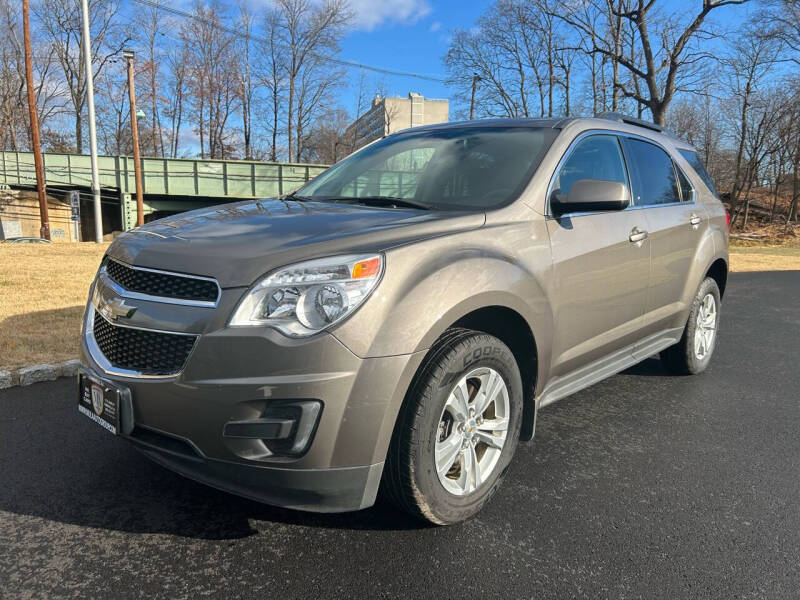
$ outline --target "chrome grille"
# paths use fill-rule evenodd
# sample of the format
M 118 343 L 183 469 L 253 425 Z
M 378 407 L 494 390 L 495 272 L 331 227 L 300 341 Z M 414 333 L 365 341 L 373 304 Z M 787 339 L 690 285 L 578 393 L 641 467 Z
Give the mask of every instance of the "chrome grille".
M 129 266 L 109 258 L 105 264 L 105 269 L 109 278 L 126 291 L 157 297 L 198 302 L 216 303 L 219 293 L 219 288 L 216 282 L 210 279 L 192 276 L 168 273 L 147 269 Z

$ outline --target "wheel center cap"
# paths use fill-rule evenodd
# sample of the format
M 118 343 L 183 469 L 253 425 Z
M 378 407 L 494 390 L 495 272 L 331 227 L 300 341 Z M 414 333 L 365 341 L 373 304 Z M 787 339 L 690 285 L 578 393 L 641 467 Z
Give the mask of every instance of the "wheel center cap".
M 464 435 L 467 439 L 471 439 L 474 436 L 477 429 L 477 422 L 473 419 L 469 419 L 465 424 Z

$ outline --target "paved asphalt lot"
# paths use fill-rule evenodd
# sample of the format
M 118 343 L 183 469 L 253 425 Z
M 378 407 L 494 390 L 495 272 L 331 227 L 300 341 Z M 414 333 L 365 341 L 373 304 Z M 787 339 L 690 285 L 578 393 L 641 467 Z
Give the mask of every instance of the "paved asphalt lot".
M 484 512 L 468 524 L 447 528 L 424 527 L 384 505 L 349 515 L 312 515 L 270 508 L 195 484 L 156 466 L 76 412 L 73 382 L 64 380 L 0 392 L 0 596 L 11 598 L 58 596 L 105 597 L 207 597 L 316 598 L 328 597 L 505 598 L 797 598 L 800 591 L 800 389 L 800 272 L 732 275 L 724 305 L 720 344 L 709 371 L 700 377 L 667 377 L 654 359 L 541 411 L 535 443 L 522 444 L 503 487 Z

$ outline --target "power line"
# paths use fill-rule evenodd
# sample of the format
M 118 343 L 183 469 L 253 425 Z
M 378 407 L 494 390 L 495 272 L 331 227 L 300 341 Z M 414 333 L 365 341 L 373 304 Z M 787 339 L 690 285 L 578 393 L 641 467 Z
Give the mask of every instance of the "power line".
M 153 0 L 133 0 L 138 3 L 185 18 L 194 20 L 241 38 L 248 38 L 265 43 L 270 43 L 265 38 L 255 35 L 245 36 L 238 30 L 200 16 L 169 6 L 163 5 Z M 314 58 L 341 66 L 360 69 L 389 75 L 413 78 L 440 83 L 445 83 L 444 79 L 422 74 L 388 69 L 328 56 L 312 54 Z

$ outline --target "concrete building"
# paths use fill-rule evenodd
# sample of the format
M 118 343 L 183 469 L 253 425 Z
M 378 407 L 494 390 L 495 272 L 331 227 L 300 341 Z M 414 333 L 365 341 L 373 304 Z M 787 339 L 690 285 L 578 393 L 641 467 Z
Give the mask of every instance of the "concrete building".
M 449 99 L 427 99 L 418 93 L 410 92 L 407 97 L 375 97 L 369 110 L 363 114 L 353 123 L 348 127 L 345 133 L 345 139 L 352 139 L 355 150 L 383 136 L 400 130 L 422 125 L 447 122 L 449 118 Z
M 40 218 L 38 196 L 35 191 L 12 190 L 0 183 L 0 240 L 16 237 L 40 237 Z M 51 234 L 52 241 L 79 241 L 80 237 L 79 224 L 71 219 L 72 211 L 68 198 L 61 196 L 47 195 L 47 199 Z

